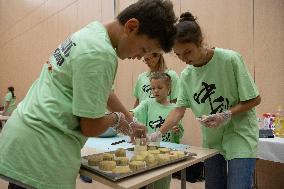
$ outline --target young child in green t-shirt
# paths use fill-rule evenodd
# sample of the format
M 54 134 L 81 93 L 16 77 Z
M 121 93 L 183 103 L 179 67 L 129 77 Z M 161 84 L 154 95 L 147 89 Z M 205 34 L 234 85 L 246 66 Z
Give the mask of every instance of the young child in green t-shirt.
M 170 112 L 174 109 L 176 105 L 171 103 L 167 97 L 171 91 L 171 77 L 167 73 L 155 72 L 150 77 L 150 82 L 152 93 L 155 98 L 145 100 L 140 103 L 135 109 L 131 110 L 134 116 L 139 122 L 144 124 L 147 128 L 149 133 L 152 133 L 158 130 L 164 122 Z M 181 121 L 179 124 L 173 127 L 169 132 L 165 133 L 162 137 L 162 141 L 169 142 L 180 143 L 180 139 L 182 138 L 184 130 Z M 154 183 L 154 188 L 161 188 L 165 189 L 170 187 L 171 175 L 166 177 L 159 180 Z
M 148 70 L 140 74 L 139 75 L 135 84 L 134 91 L 133 95 L 136 99 L 134 106 L 134 108 L 138 106 L 142 101 L 150 98 L 154 98 L 153 94 L 152 94 L 150 82 L 150 77 L 152 73 L 157 72 L 167 73 L 171 78 L 171 92 L 167 97 L 171 103 L 176 103 L 178 95 L 179 89 L 178 83 L 179 81 L 179 77 L 177 73 L 174 70 L 167 67 L 166 62 L 162 53 L 153 53 L 151 54 L 145 55 L 143 58 L 143 62 L 147 65 L 148 69 Z

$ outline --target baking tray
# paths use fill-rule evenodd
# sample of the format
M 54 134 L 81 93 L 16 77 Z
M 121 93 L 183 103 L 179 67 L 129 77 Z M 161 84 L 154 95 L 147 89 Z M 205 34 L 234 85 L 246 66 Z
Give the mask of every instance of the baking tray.
M 86 156 L 82 157 L 81 167 L 95 174 L 97 174 L 104 177 L 105 178 L 112 181 L 116 181 L 135 175 L 152 170 L 158 168 L 171 164 L 185 160 L 197 155 L 196 153 L 193 153 L 188 150 L 186 150 L 185 152 L 184 150 L 185 156 L 183 157 L 172 160 L 166 162 L 155 166 L 148 167 L 146 166 L 145 168 L 134 171 L 127 173 L 120 173 L 122 174 L 113 173 L 109 171 L 104 171 L 100 170 L 98 166 L 92 166 L 88 165 L 88 159 L 87 161 L 88 156 Z M 126 157 L 130 158 L 129 159 L 129 161 L 134 154 L 134 150 L 133 148 L 129 148 L 127 149 L 126 150 Z M 111 151 L 108 153 L 115 153 L 115 151 Z M 172 149 L 170 150 L 174 151 L 176 150 Z M 96 155 L 103 154 L 101 153 L 100 153 Z M 91 156 L 93 155 L 88 155 Z

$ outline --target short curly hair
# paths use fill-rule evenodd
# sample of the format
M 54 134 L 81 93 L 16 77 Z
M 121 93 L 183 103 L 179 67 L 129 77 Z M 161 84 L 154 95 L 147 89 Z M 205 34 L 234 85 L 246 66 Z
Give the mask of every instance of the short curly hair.
M 129 6 L 122 11 L 117 17 L 118 21 L 122 24 L 125 24 L 128 20 L 132 18 L 136 18 L 140 23 L 138 31 L 138 34 L 144 34 L 152 39 L 156 39 L 160 42 L 161 47 L 165 52 L 169 52 L 172 48 L 174 41 L 176 33 L 176 28 L 174 24 L 176 23 L 177 19 L 174 12 L 172 2 L 168 0 L 139 0 L 139 1 Z

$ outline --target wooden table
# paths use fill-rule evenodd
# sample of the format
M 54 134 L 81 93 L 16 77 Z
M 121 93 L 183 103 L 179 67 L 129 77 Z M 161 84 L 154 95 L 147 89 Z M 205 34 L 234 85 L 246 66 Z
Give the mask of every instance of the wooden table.
M 151 185 L 151 183 L 171 174 L 181 170 L 182 174 L 181 177 L 181 188 L 184 189 L 186 188 L 186 168 L 192 165 L 203 161 L 206 159 L 218 154 L 217 150 L 201 148 L 199 147 L 195 147 L 191 146 L 189 151 L 196 153 L 197 155 L 190 159 L 173 164 L 146 172 L 138 175 L 123 179 L 120 181 L 111 181 L 101 176 L 91 172 L 81 167 L 80 174 L 86 176 L 87 176 L 98 182 L 99 182 L 115 189 L 136 189 L 146 185 Z M 85 147 L 82 152 L 82 154 L 90 152 L 93 153 L 99 153 L 93 148 Z

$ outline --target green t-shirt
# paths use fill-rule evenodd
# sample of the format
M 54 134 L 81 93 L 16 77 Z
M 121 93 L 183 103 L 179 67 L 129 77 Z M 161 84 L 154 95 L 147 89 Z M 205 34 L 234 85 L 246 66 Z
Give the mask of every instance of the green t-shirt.
M 117 68 L 117 56 L 109 38 L 108 33 L 104 26 L 97 22 L 93 22 L 77 32 L 58 46 L 50 58 L 49 61 L 52 66 L 52 70 L 48 69 L 48 64 L 45 64 L 39 77 L 32 85 L 23 101 L 19 105 L 16 110 L 16 114 L 10 118 L 0 137 L 0 173 L 20 181 L 37 188 L 54 189 L 70 189 L 75 188 L 75 184 L 81 161 L 80 151 L 84 144 L 87 138 L 82 135 L 79 123 L 79 117 L 98 118 L 105 115 L 107 105 L 107 101 L 112 88 Z
M 5 97 L 5 99 L 3 105 L 4 107 L 8 101 L 9 102 L 9 106 L 7 110 L 6 108 L 6 113 L 9 115 L 13 112 L 16 107 L 16 97 L 13 97 L 11 92 L 8 92 Z
M 154 132 L 159 128 L 160 128 L 169 114 L 176 106 L 175 104 L 163 105 L 157 102 L 156 99 L 148 99 L 143 101 L 134 109 L 130 111 L 134 112 L 133 113 L 135 118 L 141 123 L 142 123 L 147 126 L 149 134 Z M 179 133 L 175 133 L 171 131 L 168 132 L 162 136 L 162 141 L 169 142 L 180 143 L 180 139 L 182 138 L 184 130 L 182 123 L 180 122 L 178 125 L 180 131 Z
M 144 72 L 139 75 L 135 85 L 134 91 L 134 95 L 139 101 L 140 102 L 149 98 L 154 98 L 152 94 L 150 83 L 150 72 Z M 172 81 L 171 84 L 171 92 L 168 98 L 170 100 L 172 100 L 177 99 L 179 90 L 178 83 L 179 85 L 179 77 L 177 73 L 173 70 L 167 70 L 164 72 L 170 75 Z
M 252 78 L 247 69 L 240 54 L 233 51 L 219 48 L 216 48 L 212 59 L 205 65 L 201 67 L 197 67 L 189 66 L 183 70 L 180 80 L 181 87 L 178 99 L 177 106 L 191 108 L 196 117 L 222 112 L 234 106 L 242 101 L 246 101 L 257 97 L 259 93 Z M 228 124 L 216 129 L 212 129 L 202 126 L 203 142 L 204 147 L 218 149 L 225 158 L 229 160 L 235 158 L 251 158 L 256 157 L 258 138 L 258 128 L 255 108 L 235 116 L 232 119 Z

